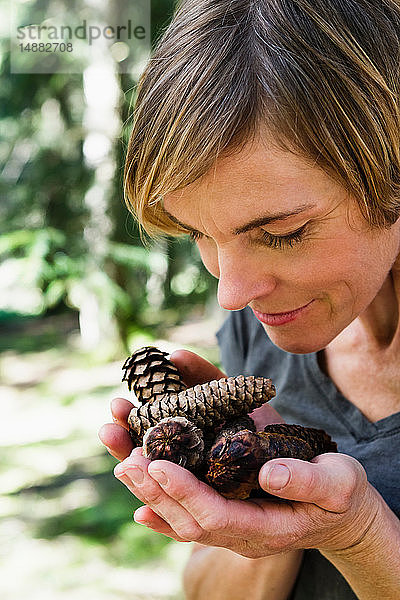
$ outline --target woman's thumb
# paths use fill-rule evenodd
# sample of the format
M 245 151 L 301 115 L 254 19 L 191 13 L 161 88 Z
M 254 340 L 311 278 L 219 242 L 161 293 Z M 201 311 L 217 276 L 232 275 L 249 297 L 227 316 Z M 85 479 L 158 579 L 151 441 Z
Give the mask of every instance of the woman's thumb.
M 276 459 L 269 461 L 262 466 L 259 475 L 260 486 L 266 491 L 283 498 L 315 504 L 326 510 L 339 513 L 347 510 L 353 494 L 362 488 L 367 482 L 365 471 L 360 463 L 352 457 L 337 453 L 327 453 L 318 456 L 311 462 L 291 458 L 281 459 Z

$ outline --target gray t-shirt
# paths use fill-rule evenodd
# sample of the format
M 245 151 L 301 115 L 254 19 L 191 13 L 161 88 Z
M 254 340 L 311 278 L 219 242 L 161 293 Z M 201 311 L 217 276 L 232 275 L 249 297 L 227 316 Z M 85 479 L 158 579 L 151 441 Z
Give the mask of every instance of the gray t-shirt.
M 370 483 L 376 488 L 393 511 L 400 519 L 400 412 L 372 423 L 351 403 L 339 392 L 330 378 L 326 376 L 319 366 L 316 353 L 304 354 L 294 354 L 283 351 L 272 343 L 263 328 L 249 308 L 232 312 L 217 333 L 223 367 L 230 377 L 240 374 L 270 377 L 277 388 L 277 396 L 270 402 L 287 422 L 324 429 L 337 442 L 338 451 L 353 456 L 362 464 L 366 471 Z M 290 600 L 353 600 L 357 597 L 338 570 L 316 550 L 306 550 L 301 568 Z M 379 403 L 379 389 L 374 384 L 370 389 Z

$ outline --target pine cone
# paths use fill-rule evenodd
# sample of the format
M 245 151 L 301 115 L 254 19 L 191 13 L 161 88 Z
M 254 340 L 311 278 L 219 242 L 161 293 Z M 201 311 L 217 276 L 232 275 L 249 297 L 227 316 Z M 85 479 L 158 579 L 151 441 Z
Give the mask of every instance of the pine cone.
M 337 445 L 325 431 L 321 429 L 317 429 L 294 424 L 273 424 L 267 425 L 264 429 L 264 433 L 274 433 L 286 436 L 294 436 L 303 440 L 306 441 L 316 456 L 323 453 L 332 452 L 337 452 Z
M 255 433 L 254 421 L 246 415 L 275 396 L 275 388 L 269 379 L 242 375 L 216 380 L 189 388 L 184 383 L 177 368 L 166 358 L 167 354 L 154 347 L 147 346 L 137 351 L 125 361 L 123 381 L 127 381 L 129 389 L 134 391 L 142 406 L 133 408 L 128 416 L 129 432 L 135 445 L 144 445 L 144 455 L 151 460 L 166 459 L 186 467 L 217 490 L 227 498 L 247 498 L 268 495 L 258 486 L 258 475 L 260 467 L 268 460 L 287 457 L 309 460 L 324 452 L 337 452 L 337 446 L 323 430 L 303 427 L 299 425 L 277 424 L 267 425 L 263 432 Z
M 146 346 L 133 353 L 125 362 L 122 368 L 125 372 L 122 381 L 127 381 L 129 390 L 134 392 L 139 401 L 143 404 L 149 401 L 160 399 L 173 392 L 179 392 L 187 387 L 183 381 L 177 367 L 169 360 L 165 357 L 169 354 L 151 346 Z
M 214 441 L 215 444 L 219 438 L 223 436 L 227 436 L 229 437 L 233 435 L 240 430 L 247 429 L 255 433 L 256 427 L 254 422 L 250 416 L 246 415 L 238 418 L 226 421 Z
M 208 470 L 205 476 L 207 482 L 226 498 L 247 499 L 253 490 L 259 489 L 258 474 L 261 467 L 264 463 L 275 458 L 295 458 L 308 461 L 321 453 L 335 451 L 336 445 L 324 431 L 311 428 L 305 428 L 299 425 L 275 424 L 266 427 L 264 432 L 255 433 L 245 429 L 229 435 L 222 432 L 211 449 L 208 458 Z
M 238 375 L 237 377 L 224 378 L 199 385 L 183 390 L 178 394 L 172 393 L 165 397 L 132 409 L 128 418 L 129 429 L 133 442 L 138 446 L 142 445 L 143 437 L 146 430 L 155 425 L 162 419 L 168 417 L 183 416 L 190 420 L 197 427 L 202 430 L 206 438 L 213 437 L 218 426 L 229 419 L 245 415 L 254 409 L 260 406 L 275 396 L 275 388 L 268 378 Z
M 150 460 L 162 459 L 171 461 L 194 472 L 200 467 L 204 457 L 204 443 L 202 431 L 196 427 L 184 417 L 168 417 L 162 420 L 156 425 L 147 429 L 143 439 L 143 455 Z

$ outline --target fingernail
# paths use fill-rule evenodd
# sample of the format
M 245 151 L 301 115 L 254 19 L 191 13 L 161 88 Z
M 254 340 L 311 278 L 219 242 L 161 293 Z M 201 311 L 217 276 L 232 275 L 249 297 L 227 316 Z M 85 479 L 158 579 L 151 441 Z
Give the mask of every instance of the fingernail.
M 269 489 L 274 490 L 279 490 L 286 486 L 289 481 L 290 477 L 290 471 L 286 466 L 282 465 L 274 465 L 269 471 L 266 478 L 266 485 Z
M 139 524 L 141 524 L 147 526 L 149 525 L 149 523 L 146 519 L 142 519 L 140 516 L 140 507 L 138 510 L 134 512 L 133 517 L 135 522 Z
M 138 520 L 134 518 L 134 519 L 136 523 L 147 527 L 151 527 L 151 523 L 150 523 L 146 521 Z
M 131 451 L 130 456 L 143 455 L 143 448 L 141 447 L 136 447 Z
M 138 485 L 144 482 L 144 474 L 142 470 L 138 467 L 131 467 L 125 471 L 126 474 L 133 483 Z
M 168 479 L 164 471 L 159 469 L 155 470 L 151 469 L 149 472 L 150 476 L 154 479 L 162 486 L 163 486 L 167 485 L 168 481 Z
M 133 520 L 140 525 L 144 525 L 147 527 L 148 527 L 152 524 L 148 521 L 145 520 L 147 519 L 141 519 L 140 516 L 136 516 L 136 513 L 133 513 Z
M 118 463 L 114 468 L 114 476 L 118 478 L 122 476 L 125 472 L 125 471 L 121 463 Z

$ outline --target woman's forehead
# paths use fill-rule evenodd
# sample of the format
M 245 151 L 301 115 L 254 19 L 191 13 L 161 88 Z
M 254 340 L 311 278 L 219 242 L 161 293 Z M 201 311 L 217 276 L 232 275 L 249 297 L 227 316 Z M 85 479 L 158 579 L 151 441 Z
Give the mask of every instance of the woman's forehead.
M 206 173 L 193 183 L 193 187 L 213 186 L 220 183 L 255 183 L 259 181 L 264 184 L 279 185 L 290 184 L 297 181 L 313 172 L 321 170 L 316 165 L 311 166 L 310 162 L 290 152 L 281 150 L 272 146 L 268 146 L 265 142 L 259 141 L 248 144 L 239 152 L 225 156 L 220 156 Z
M 172 214 L 191 211 L 208 206 L 215 211 L 219 207 L 223 210 L 235 208 L 242 213 L 259 209 L 273 212 L 294 210 L 298 207 L 306 204 L 324 207 L 327 202 L 342 200 L 347 192 L 320 168 L 291 153 L 269 148 L 262 143 L 254 143 L 238 153 L 217 159 L 213 167 L 205 174 L 190 184 L 178 190 L 164 194 L 164 205 L 166 210 Z

